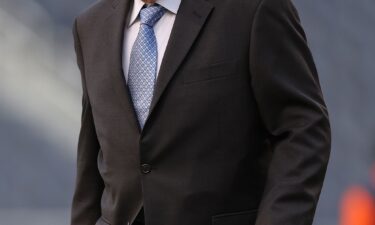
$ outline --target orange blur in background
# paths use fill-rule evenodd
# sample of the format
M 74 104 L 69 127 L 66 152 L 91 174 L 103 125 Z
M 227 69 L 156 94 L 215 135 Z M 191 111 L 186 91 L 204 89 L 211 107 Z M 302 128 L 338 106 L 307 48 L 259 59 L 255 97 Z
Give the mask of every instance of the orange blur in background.
M 353 186 L 348 189 L 343 195 L 340 208 L 340 225 L 375 225 L 375 192 L 374 194 L 375 186 L 375 166 L 373 166 L 370 176 L 370 187 L 367 188 L 359 185 Z

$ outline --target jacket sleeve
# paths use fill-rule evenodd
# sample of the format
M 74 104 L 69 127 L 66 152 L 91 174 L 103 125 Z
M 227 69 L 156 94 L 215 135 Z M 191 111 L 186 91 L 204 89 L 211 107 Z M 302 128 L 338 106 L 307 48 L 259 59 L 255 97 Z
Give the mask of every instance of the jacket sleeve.
M 75 21 L 73 30 L 76 54 L 77 58 L 77 63 L 81 73 L 83 90 L 82 105 L 81 127 L 79 136 L 77 154 L 77 166 L 76 185 L 72 205 L 72 210 L 71 225 L 94 225 L 101 215 L 101 210 L 100 203 L 104 185 L 97 166 L 97 158 L 100 148 L 97 137 L 93 120 L 93 117 L 86 87 L 84 65 L 81 46 L 77 28 L 77 21 Z
M 252 86 L 262 120 L 267 132 L 267 142 L 272 153 L 268 169 L 265 187 L 259 208 L 256 225 L 311 225 L 323 183 L 329 158 L 331 143 L 331 132 L 327 109 L 323 98 L 318 76 L 297 11 L 290 0 L 260 0 L 259 4 L 254 17 L 252 28 L 250 50 L 250 70 Z

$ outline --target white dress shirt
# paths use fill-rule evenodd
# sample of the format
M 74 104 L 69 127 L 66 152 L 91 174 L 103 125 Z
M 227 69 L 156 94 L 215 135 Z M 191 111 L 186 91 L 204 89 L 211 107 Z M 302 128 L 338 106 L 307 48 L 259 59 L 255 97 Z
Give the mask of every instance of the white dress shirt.
M 180 6 L 181 0 L 157 0 L 156 3 L 162 6 L 166 9 L 166 12 L 154 26 L 154 30 L 156 38 L 158 49 L 158 54 L 157 71 L 156 76 L 158 75 L 163 57 L 169 40 L 176 15 Z M 145 3 L 141 0 L 134 0 L 134 2 L 130 17 L 129 23 L 125 29 L 124 41 L 123 52 L 123 69 L 126 82 L 128 79 L 128 75 L 130 60 L 131 51 L 134 43 L 138 34 L 140 27 L 140 21 L 139 14 L 141 10 Z

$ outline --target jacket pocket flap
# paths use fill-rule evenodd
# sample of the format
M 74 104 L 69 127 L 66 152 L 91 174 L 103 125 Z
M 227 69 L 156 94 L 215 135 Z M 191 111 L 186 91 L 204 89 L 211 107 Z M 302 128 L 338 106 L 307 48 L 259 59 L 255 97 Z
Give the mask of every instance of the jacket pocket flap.
M 233 60 L 228 60 L 215 63 L 202 67 L 191 69 L 188 70 L 184 72 L 184 83 L 189 83 L 207 80 L 223 77 L 236 73 L 237 69 L 238 60 L 234 59 L 236 60 L 231 59 Z
M 254 225 L 256 220 L 257 214 L 257 210 L 247 210 L 245 211 L 241 211 L 237 212 L 227 213 L 215 215 L 212 218 L 212 225 Z

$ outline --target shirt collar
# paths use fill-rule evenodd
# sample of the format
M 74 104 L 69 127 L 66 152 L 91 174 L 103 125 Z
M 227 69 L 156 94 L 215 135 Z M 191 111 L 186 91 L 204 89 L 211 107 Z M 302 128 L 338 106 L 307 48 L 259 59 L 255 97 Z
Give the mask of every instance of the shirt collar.
M 181 1 L 182 0 L 157 0 L 156 3 L 162 6 L 169 11 L 174 14 L 177 14 Z M 131 14 L 130 20 L 128 25 L 131 26 L 136 20 L 137 19 L 140 12 L 145 3 L 141 0 L 134 0 L 133 8 Z

